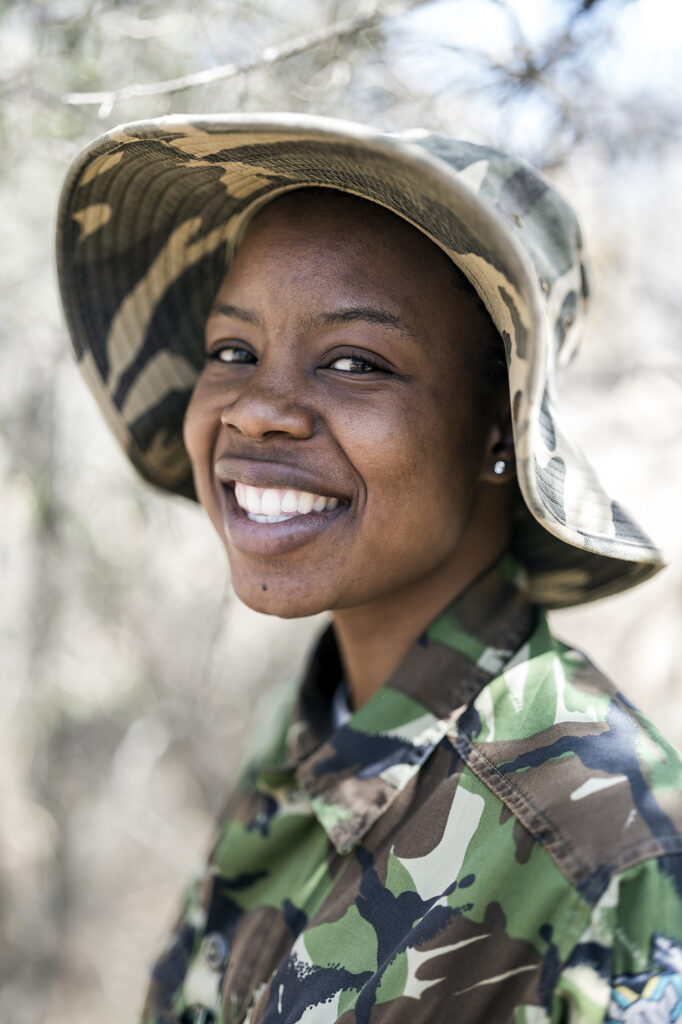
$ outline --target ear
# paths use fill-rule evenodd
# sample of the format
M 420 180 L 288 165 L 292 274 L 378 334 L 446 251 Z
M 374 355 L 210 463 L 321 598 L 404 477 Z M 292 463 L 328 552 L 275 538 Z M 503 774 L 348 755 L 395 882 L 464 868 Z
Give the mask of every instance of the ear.
M 508 393 L 505 393 L 500 399 L 496 415 L 489 429 L 487 441 L 484 453 L 481 480 L 493 484 L 503 484 L 515 479 L 516 473 L 515 455 L 510 405 Z

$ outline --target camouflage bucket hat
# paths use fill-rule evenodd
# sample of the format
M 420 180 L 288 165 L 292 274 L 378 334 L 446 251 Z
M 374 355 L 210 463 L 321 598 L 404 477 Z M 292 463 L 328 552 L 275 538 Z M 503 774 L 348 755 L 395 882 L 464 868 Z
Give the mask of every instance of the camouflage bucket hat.
M 261 207 L 286 191 L 307 186 L 330 187 L 381 204 L 423 232 L 451 258 L 474 286 L 503 338 L 507 356 L 519 490 L 513 549 L 526 569 L 531 597 L 550 607 L 574 605 L 623 590 L 649 577 L 665 563 L 660 552 L 627 513 L 605 493 L 588 461 L 561 426 L 556 410 L 555 377 L 575 349 L 588 292 L 579 226 L 571 209 L 530 166 L 492 149 L 423 132 L 384 135 L 362 125 L 302 115 L 257 115 L 175 116 L 123 125 L 95 140 L 72 164 L 60 198 L 57 256 L 62 299 L 77 361 L 113 432 L 144 479 L 168 491 L 194 498 L 191 469 L 182 439 L 183 416 L 193 385 L 203 366 L 203 326 L 210 304 L 246 224 Z

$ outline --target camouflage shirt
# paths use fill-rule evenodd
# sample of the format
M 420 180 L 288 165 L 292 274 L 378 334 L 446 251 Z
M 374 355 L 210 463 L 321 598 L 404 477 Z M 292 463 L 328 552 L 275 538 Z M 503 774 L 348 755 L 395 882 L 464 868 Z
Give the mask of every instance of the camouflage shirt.
M 143 1021 L 269 1024 L 473 1024 L 623 1021 L 644 1024 L 682 1020 L 682 765 L 676 752 L 582 654 L 554 639 L 541 610 L 527 603 L 515 582 L 515 566 L 505 557 L 446 609 L 412 648 L 388 683 L 346 722 L 334 728 L 330 705 L 341 674 L 332 631 L 324 634 L 313 655 L 286 728 L 259 767 L 246 773 L 222 821 L 204 878 L 191 888 L 173 937 L 153 973 Z

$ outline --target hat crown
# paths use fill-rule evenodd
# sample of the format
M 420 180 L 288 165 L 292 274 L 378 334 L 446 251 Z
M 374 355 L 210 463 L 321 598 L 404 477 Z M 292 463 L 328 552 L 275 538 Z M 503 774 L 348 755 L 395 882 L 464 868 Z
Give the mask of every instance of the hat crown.
M 507 225 L 511 234 L 527 254 L 534 268 L 539 288 L 553 334 L 553 355 L 558 366 L 565 366 L 573 356 L 581 337 L 589 292 L 589 269 L 584 252 L 581 228 L 574 210 L 539 171 L 523 160 L 490 147 L 453 139 L 439 133 L 419 133 L 419 137 L 406 137 L 449 166 Z

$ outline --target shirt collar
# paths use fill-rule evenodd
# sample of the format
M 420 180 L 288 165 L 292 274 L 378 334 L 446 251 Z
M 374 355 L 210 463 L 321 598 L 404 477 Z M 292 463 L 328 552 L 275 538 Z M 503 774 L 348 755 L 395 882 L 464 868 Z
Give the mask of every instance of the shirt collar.
M 297 713 L 290 731 L 288 778 L 294 770 L 298 784 L 307 792 L 314 812 L 340 854 L 349 852 L 397 797 L 473 699 L 501 669 L 531 633 L 536 611 L 523 594 L 518 566 L 507 554 L 479 577 L 442 612 L 408 652 L 390 679 L 341 726 L 331 731 L 333 696 L 341 677 L 340 659 L 331 627 L 323 634 L 314 652 L 300 690 Z

